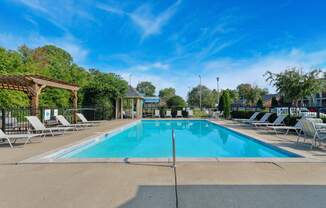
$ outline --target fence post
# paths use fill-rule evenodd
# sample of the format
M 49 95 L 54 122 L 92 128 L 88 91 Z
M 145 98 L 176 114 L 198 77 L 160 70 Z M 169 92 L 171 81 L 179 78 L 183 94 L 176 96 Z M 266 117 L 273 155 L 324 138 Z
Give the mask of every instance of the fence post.
M 317 109 L 317 116 L 315 117 L 320 118 L 320 108 L 319 107 L 315 108 Z
M 2 109 L 2 130 L 5 134 L 6 130 L 6 113 L 5 109 Z

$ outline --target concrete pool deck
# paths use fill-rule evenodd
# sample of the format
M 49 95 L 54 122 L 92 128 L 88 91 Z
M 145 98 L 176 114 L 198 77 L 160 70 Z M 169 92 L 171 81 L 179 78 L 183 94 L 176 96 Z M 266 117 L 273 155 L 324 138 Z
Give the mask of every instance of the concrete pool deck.
M 33 208 L 44 207 L 140 207 L 175 207 L 174 172 L 169 163 L 91 163 L 69 164 L 19 164 L 19 162 L 36 155 L 79 141 L 88 137 L 133 122 L 130 120 L 117 120 L 104 123 L 97 127 L 62 136 L 50 137 L 43 143 L 38 137 L 32 143 L 25 146 L 15 145 L 15 149 L 10 149 L 7 144 L 0 144 L 0 207 L 29 207 Z M 302 144 L 296 145 L 293 141 L 296 137 L 283 135 L 277 136 L 267 133 L 262 130 L 254 130 L 230 121 L 217 121 L 221 124 L 254 137 L 258 137 L 275 144 L 301 152 L 317 158 L 314 162 L 261 162 L 241 161 L 177 162 L 177 170 L 179 207 L 325 207 L 326 201 L 325 195 L 326 185 L 326 163 L 324 162 L 326 155 L 325 149 L 311 150 L 308 145 Z

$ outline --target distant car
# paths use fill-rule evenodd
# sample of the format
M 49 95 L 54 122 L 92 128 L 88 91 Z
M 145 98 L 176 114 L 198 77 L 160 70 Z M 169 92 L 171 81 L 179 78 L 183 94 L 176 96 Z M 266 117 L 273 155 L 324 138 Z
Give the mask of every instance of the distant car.
M 314 108 L 309 108 L 309 111 L 312 112 L 316 112 L 318 111 Z
M 326 114 L 326 108 L 322 108 L 318 110 L 320 111 L 318 112 Z

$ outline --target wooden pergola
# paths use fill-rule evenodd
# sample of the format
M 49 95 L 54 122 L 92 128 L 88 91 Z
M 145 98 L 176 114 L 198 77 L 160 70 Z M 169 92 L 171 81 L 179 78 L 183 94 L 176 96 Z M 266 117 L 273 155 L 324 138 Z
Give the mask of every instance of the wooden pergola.
M 53 79 L 38 75 L 15 75 L 11 76 L 0 76 L 0 89 L 5 89 L 12 90 L 21 91 L 25 92 L 28 96 L 30 100 L 31 111 L 32 115 L 37 115 L 39 107 L 39 97 L 43 88 L 50 87 L 63 89 L 71 91 L 73 104 L 74 114 L 74 123 L 77 119 L 76 117 L 76 113 L 78 98 L 77 93 L 79 89 L 79 85 L 72 84 L 62 81 Z
M 122 97 L 116 99 L 116 119 L 121 118 L 119 119 L 123 119 L 124 114 L 124 110 L 123 105 L 125 100 L 126 101 L 131 102 L 131 109 L 127 109 L 130 110 L 131 114 L 130 116 L 132 119 L 137 118 L 137 119 L 142 118 L 143 108 L 143 103 L 142 103 L 144 98 L 143 97 L 138 91 L 131 86 L 128 86 L 128 90 L 126 94 Z M 134 113 L 135 109 L 136 111 L 134 115 Z

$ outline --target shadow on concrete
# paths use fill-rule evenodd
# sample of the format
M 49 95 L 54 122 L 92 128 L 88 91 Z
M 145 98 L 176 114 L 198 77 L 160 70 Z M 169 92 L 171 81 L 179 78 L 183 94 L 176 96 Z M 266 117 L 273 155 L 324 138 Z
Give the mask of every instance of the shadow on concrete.
M 308 208 L 324 208 L 326 204 L 326 186 L 304 185 L 178 185 L 179 203 L 179 208 L 211 208 L 215 207 L 222 208 Z M 155 208 L 160 208 L 175 207 L 175 203 L 174 186 L 140 186 L 135 197 L 118 207 L 121 208 Z
M 13 147 L 16 148 L 24 148 L 25 144 L 25 139 L 19 139 L 15 142 L 12 142 Z M 10 148 L 10 147 L 9 143 L 5 140 L 0 140 L 0 148 Z M 37 141 L 33 140 L 35 141 L 31 141 L 31 143 L 27 143 L 26 145 L 29 145 L 33 143 L 40 143 L 43 141 Z

